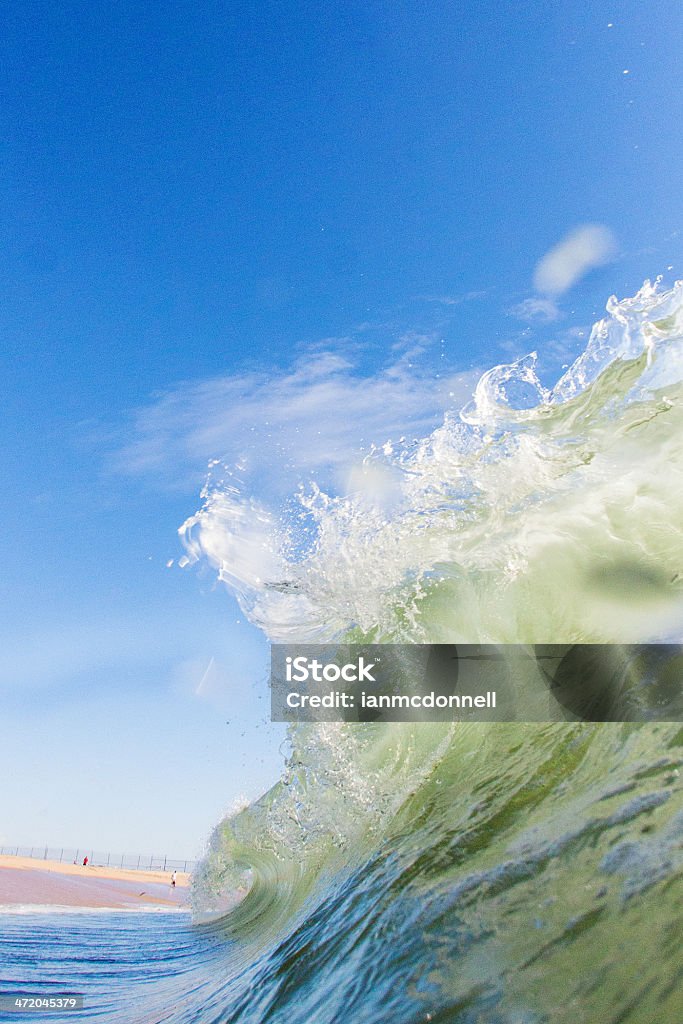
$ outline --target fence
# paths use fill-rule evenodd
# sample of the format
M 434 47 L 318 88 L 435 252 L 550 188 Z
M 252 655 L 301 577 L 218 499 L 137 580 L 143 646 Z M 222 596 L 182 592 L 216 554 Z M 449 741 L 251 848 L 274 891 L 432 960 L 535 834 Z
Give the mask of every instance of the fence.
M 0 848 L 0 855 L 10 855 L 69 863 L 81 864 L 87 855 L 89 865 L 94 866 L 122 868 L 130 870 L 192 872 L 196 865 L 196 861 L 169 857 L 165 854 L 159 855 L 104 853 L 86 848 L 73 848 L 41 846 L 27 847 L 5 845 Z

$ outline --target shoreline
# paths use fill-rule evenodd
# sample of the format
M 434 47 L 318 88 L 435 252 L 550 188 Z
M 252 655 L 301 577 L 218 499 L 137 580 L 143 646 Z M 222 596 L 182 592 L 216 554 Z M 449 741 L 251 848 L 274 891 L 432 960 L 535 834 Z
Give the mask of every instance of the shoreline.
M 109 867 L 75 865 L 3 854 L 0 858 L 0 911 L 9 912 L 52 911 L 79 910 L 189 910 L 189 873 L 177 872 L 176 888 L 171 887 L 171 872 L 125 869 Z

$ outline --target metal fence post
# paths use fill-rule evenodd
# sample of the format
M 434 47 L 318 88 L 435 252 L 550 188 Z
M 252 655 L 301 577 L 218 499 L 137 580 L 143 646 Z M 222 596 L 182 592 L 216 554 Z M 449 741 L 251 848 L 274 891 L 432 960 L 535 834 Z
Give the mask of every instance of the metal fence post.
M 187 873 L 193 862 L 187 860 L 183 861 L 169 858 L 167 854 L 156 856 L 152 853 L 147 867 L 147 858 L 140 853 L 137 858 L 137 867 L 130 870 L 169 871 L 183 864 L 182 870 Z M 51 848 L 47 844 L 43 847 L 14 847 L 14 855 L 11 847 L 0 846 L 0 855 L 28 857 L 47 861 L 51 853 Z M 80 854 L 87 855 L 90 866 L 100 865 L 104 866 L 105 862 L 104 853 L 95 858 L 95 852 L 76 848 L 75 853 L 72 849 L 61 847 L 59 855 L 59 863 L 63 863 L 66 855 L 67 862 L 73 856 L 73 865 L 79 865 L 83 862 Z M 106 866 L 115 866 L 119 856 L 108 851 L 106 859 Z M 127 856 L 125 853 L 120 855 L 120 868 L 124 869 Z M 136 854 L 130 854 L 129 859 L 134 862 Z M 54 848 L 54 859 L 57 860 L 56 849 Z

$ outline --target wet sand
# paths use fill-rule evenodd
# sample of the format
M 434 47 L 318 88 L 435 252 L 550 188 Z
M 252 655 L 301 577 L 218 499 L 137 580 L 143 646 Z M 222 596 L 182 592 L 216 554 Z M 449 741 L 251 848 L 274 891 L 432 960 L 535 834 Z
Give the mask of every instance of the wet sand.
M 171 888 L 171 872 L 151 871 L 138 871 L 115 868 L 83 866 L 22 857 L 0 856 L 0 907 L 60 906 L 78 908 L 130 910 L 155 907 L 166 909 L 186 909 L 188 905 L 189 875 L 178 871 L 176 889 Z

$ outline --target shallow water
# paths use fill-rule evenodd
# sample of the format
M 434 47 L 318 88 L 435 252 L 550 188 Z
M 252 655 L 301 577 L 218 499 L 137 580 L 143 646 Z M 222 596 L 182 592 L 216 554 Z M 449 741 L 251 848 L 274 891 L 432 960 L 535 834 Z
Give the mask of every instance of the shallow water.
M 168 1007 L 182 1008 L 184 1001 L 194 1002 L 197 987 L 191 979 L 201 969 L 205 970 L 223 950 L 223 942 L 209 931 L 193 928 L 187 914 L 156 912 L 88 912 L 4 913 L 0 915 L 0 993 L 16 997 L 19 993 L 47 996 L 63 993 L 81 994 L 84 1000 L 83 1009 L 62 1014 L 42 1011 L 37 1013 L 0 1011 L 0 1021 L 124 1021 L 134 1019 L 140 1000 L 148 1000 L 145 1020 L 162 1019 L 160 1014 Z

